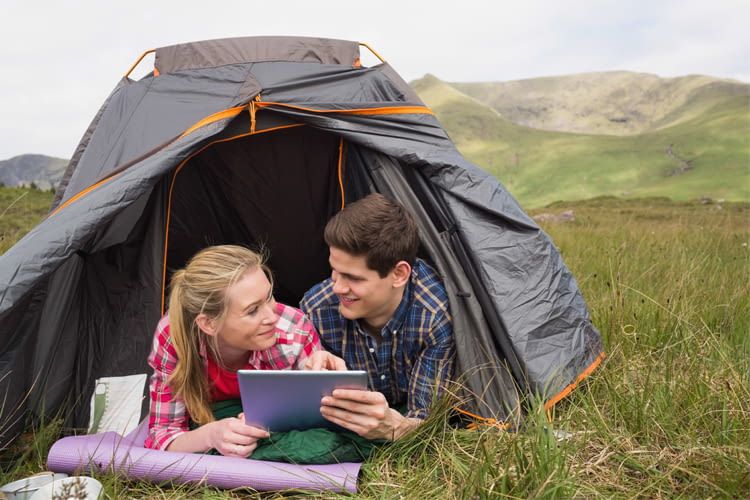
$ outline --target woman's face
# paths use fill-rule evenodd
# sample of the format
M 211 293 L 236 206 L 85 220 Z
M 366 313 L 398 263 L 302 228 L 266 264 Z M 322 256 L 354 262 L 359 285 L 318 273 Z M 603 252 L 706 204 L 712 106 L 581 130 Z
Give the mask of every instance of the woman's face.
M 228 360 L 234 359 L 250 351 L 265 350 L 273 346 L 276 342 L 275 330 L 278 317 L 276 313 L 276 304 L 272 294 L 273 290 L 269 281 L 264 272 L 259 267 L 245 273 L 240 280 L 227 289 L 226 295 L 227 301 L 227 311 L 223 322 L 217 325 L 216 336 L 220 354 Z

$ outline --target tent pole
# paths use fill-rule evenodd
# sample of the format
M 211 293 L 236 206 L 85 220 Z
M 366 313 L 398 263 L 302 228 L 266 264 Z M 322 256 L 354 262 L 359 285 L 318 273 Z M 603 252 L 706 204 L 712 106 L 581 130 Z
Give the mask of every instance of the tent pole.
M 132 72 L 138 65 L 148 54 L 156 52 L 155 51 L 155 49 L 149 49 L 142 54 L 129 69 L 124 76 L 124 78 L 128 78 L 129 76 Z
M 386 62 L 382 56 L 368 45 L 368 44 L 363 42 L 359 42 L 359 45 L 365 47 L 383 63 L 385 64 Z

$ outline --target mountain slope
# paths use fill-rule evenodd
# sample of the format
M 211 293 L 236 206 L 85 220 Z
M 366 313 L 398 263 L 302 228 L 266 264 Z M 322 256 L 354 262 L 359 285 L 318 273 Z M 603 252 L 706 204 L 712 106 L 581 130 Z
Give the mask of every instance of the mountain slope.
M 750 97 L 742 85 L 707 82 L 692 89 L 690 99 L 662 114 L 660 119 L 650 124 L 650 130 L 636 135 L 601 135 L 539 130 L 512 123 L 508 117 L 462 92 L 455 86 L 429 76 L 412 83 L 419 95 L 434 111 L 462 153 L 470 160 L 497 176 L 523 205 L 530 207 L 540 206 L 558 200 L 572 200 L 604 195 L 633 196 L 666 196 L 679 200 L 694 199 L 704 196 L 740 201 L 750 200 Z
M 457 83 L 450 84 L 456 89 L 499 112 L 514 123 L 540 129 L 568 132 L 621 135 L 634 135 L 678 124 L 715 105 L 727 97 L 750 94 L 750 85 L 730 80 L 723 80 L 701 75 L 693 75 L 675 78 L 661 78 L 655 75 L 620 71 L 559 76 L 505 82 Z
M 6 186 L 30 186 L 32 183 L 40 189 L 46 190 L 59 182 L 68 163 L 68 160 L 36 154 L 24 154 L 0 162 L 0 183 Z

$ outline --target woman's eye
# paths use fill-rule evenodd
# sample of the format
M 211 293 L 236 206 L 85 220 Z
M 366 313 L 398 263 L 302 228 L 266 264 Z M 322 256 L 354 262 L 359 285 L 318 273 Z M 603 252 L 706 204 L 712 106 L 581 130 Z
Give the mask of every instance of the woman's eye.
M 258 311 L 258 308 L 253 308 L 247 311 L 247 315 L 252 316 L 256 315 Z

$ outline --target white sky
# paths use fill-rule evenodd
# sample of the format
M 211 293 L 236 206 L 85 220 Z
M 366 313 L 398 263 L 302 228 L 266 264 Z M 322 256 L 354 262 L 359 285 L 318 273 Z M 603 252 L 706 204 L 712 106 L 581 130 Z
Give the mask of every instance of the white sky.
M 143 51 L 162 46 L 205 39 L 260 35 L 297 35 L 347 39 L 370 43 L 408 82 L 429 72 L 447 81 L 500 81 L 593 71 L 628 70 L 675 76 L 698 73 L 750 82 L 750 0 L 600 0 L 582 1 L 464 0 L 459 2 L 375 0 L 371 2 L 311 0 L 284 0 L 258 1 L 213 0 L 32 1 L 0 0 L 0 110 L 0 160 L 29 152 L 69 158 L 93 116 L 114 85 Z

